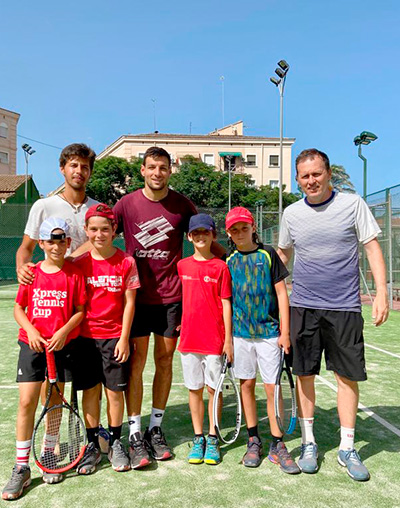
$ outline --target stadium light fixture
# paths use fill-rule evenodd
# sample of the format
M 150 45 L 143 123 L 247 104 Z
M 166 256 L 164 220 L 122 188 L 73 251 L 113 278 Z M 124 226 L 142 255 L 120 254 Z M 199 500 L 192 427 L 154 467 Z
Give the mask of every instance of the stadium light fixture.
M 283 209 L 283 190 L 282 186 L 283 180 L 283 101 L 285 84 L 286 80 L 286 76 L 288 72 L 290 67 L 288 63 L 284 60 L 280 60 L 277 65 L 275 72 L 279 79 L 275 77 L 271 77 L 270 81 L 278 88 L 280 96 L 280 145 L 279 168 L 279 227 L 281 224 Z
M 358 145 L 358 154 L 359 158 L 363 160 L 363 198 L 366 202 L 367 194 L 367 159 L 362 155 L 362 151 L 361 149 L 362 145 L 367 145 L 379 138 L 374 133 L 367 131 L 362 131 L 359 135 L 355 137 L 353 141 L 356 147 Z
M 27 220 L 28 212 L 28 171 L 29 159 L 36 151 L 28 144 L 26 143 L 21 146 L 24 152 L 25 160 L 25 214 L 25 220 Z

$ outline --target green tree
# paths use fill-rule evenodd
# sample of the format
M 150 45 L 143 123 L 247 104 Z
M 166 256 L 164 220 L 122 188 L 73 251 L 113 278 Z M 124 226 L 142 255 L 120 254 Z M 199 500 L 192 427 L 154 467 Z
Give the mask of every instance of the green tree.
M 112 206 L 122 197 L 127 193 L 131 192 L 143 186 L 143 179 L 140 172 L 142 160 L 138 158 L 132 158 L 131 162 L 122 158 L 110 156 L 97 161 L 96 160 L 92 174 L 87 187 L 87 194 L 94 199 Z
M 342 165 L 336 165 L 331 165 L 332 174 L 331 181 L 333 188 L 341 192 L 354 193 L 356 192 L 355 188 L 350 179 L 350 177 Z

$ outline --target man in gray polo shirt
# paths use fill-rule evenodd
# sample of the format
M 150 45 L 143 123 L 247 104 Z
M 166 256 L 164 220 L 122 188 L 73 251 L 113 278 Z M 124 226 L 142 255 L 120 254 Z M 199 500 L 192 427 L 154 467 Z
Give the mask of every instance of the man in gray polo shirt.
M 363 336 L 363 323 L 359 290 L 359 275 L 358 244 L 362 243 L 366 253 L 376 285 L 376 295 L 372 313 L 376 327 L 385 322 L 388 316 L 385 264 L 377 238 L 380 230 L 366 203 L 358 195 L 338 193 L 330 185 L 331 171 L 328 156 L 314 148 L 300 153 L 296 160 L 296 179 L 306 197 L 285 209 L 280 232 L 278 252 L 285 264 L 289 261 L 294 249 L 293 288 L 291 299 L 291 340 L 293 351 L 293 371 L 297 376 L 297 385 L 302 444 L 299 465 L 304 473 L 315 473 L 318 469 L 318 453 L 313 432 L 315 401 L 314 375 L 319 374 L 322 354 L 324 350 L 327 369 L 334 372 L 338 387 L 338 410 L 341 428 L 341 439 L 338 455 L 338 463 L 347 468 L 347 472 L 354 480 L 365 481 L 371 476 L 354 448 L 354 433 L 359 396 L 358 382 L 366 379 Z

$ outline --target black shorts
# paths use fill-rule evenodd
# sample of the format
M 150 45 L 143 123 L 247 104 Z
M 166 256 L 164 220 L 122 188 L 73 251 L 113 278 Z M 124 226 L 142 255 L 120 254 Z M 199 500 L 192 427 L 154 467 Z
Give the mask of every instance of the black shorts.
M 361 313 L 356 312 L 313 309 L 298 307 L 291 307 L 290 320 L 290 335 L 293 352 L 293 373 L 299 376 L 317 375 L 320 371 L 322 352 L 325 351 L 326 368 L 353 381 L 363 381 L 367 379 L 365 364 L 363 332 L 363 319 Z
M 76 389 L 81 390 L 90 389 L 100 383 L 112 391 L 122 391 L 126 390 L 129 376 L 129 361 L 121 363 L 116 361 L 114 355 L 115 346 L 120 338 L 104 339 L 98 339 L 79 337 L 74 342 L 73 362 L 71 364 L 71 369 L 74 385 Z
M 136 306 L 134 319 L 131 330 L 131 337 L 143 337 L 148 336 L 152 333 L 169 338 L 178 338 L 179 334 L 177 327 L 181 324 L 182 310 L 182 302 L 177 302 L 175 303 L 160 305 L 148 305 L 140 304 Z
M 46 360 L 46 355 L 44 351 L 39 353 L 31 349 L 28 344 L 19 340 L 18 342 L 20 349 L 17 367 L 17 382 L 42 382 L 45 380 L 47 367 Z M 72 341 L 61 350 L 54 352 L 58 381 L 62 383 L 65 382 L 64 369 L 70 364 L 71 350 L 71 345 L 73 341 Z

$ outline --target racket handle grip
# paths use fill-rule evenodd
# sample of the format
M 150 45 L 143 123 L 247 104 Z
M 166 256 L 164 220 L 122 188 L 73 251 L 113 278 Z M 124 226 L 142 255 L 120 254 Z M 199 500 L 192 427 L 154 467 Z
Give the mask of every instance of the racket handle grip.
M 55 360 L 54 353 L 53 351 L 49 352 L 47 346 L 45 347 L 47 366 L 48 374 L 48 378 L 50 383 L 55 383 L 57 379 L 57 374 Z

